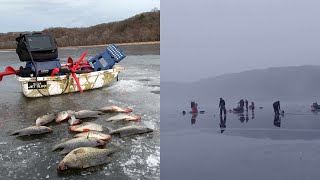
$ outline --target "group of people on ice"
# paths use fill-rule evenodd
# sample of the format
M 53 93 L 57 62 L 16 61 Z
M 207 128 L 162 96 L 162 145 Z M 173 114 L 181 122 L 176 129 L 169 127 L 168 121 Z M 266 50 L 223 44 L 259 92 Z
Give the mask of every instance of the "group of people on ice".
M 254 111 L 255 109 L 255 105 L 252 101 L 250 106 L 248 105 L 249 103 L 247 99 L 243 100 L 242 98 L 238 103 L 238 106 L 235 108 L 233 108 L 233 112 L 238 113 L 243 113 L 245 109 L 246 111 L 250 110 Z M 226 109 L 226 104 L 224 99 L 220 98 L 219 105 L 220 112 L 220 116 L 224 115 L 222 114 L 226 115 L 227 110 Z M 198 109 L 198 105 L 196 102 L 192 101 L 191 102 L 191 112 L 189 113 L 195 114 L 199 112 Z M 280 114 L 280 101 L 277 101 L 273 103 L 273 107 L 275 114 Z M 184 112 L 183 110 L 183 114 L 186 114 L 185 110 Z M 229 111 L 232 112 L 231 108 Z M 201 114 L 201 111 L 200 112 Z
M 249 103 L 247 99 L 243 100 L 242 98 L 238 103 L 238 107 L 237 108 L 233 108 L 233 111 L 237 113 L 243 113 L 244 111 L 244 106 L 246 109 L 247 112 L 250 108 L 250 110 L 254 110 L 255 108 L 254 101 L 253 103 L 252 101 L 250 106 L 248 106 Z M 223 98 L 220 98 L 220 102 L 221 100 Z
M 254 101 L 253 103 L 252 101 L 250 106 L 248 106 L 249 103 L 247 99 L 243 100 L 242 98 L 238 103 L 238 104 L 237 108 L 233 108 L 233 112 L 238 113 L 243 113 L 245 109 L 247 112 L 249 109 L 253 111 L 254 111 L 255 107 Z M 220 111 L 220 115 L 221 117 L 223 113 L 226 114 L 225 102 L 226 101 L 221 98 L 220 99 L 219 105 Z M 275 114 L 280 114 L 280 101 L 277 101 L 273 103 L 273 107 Z M 232 110 L 228 110 L 231 112 L 232 112 Z

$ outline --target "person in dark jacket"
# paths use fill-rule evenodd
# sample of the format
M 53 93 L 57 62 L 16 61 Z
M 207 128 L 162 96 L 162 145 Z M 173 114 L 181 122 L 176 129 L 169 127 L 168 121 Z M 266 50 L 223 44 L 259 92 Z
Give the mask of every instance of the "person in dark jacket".
M 253 112 L 255 108 L 254 102 L 251 102 L 251 106 L 250 104 L 249 109 L 251 109 Z
M 239 103 L 241 109 L 244 110 L 244 100 L 242 98 Z
M 244 111 L 244 101 L 245 100 L 241 99 L 238 104 L 238 107 L 237 108 L 233 108 L 234 112 L 239 113 L 243 113 Z
M 246 111 L 248 111 L 248 103 L 247 99 L 245 99 L 245 103 Z
M 219 105 L 220 111 L 220 116 L 222 116 L 222 113 L 223 111 L 225 116 L 226 114 L 225 101 L 221 98 L 220 99 Z
M 280 101 L 277 101 L 273 103 L 273 106 L 275 114 L 280 114 L 279 110 L 280 112 Z

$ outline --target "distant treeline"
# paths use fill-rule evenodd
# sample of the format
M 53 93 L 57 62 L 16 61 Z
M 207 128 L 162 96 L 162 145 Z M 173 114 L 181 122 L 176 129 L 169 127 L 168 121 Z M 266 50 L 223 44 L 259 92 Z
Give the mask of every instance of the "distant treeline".
M 65 28 L 61 27 L 44 29 L 42 32 L 53 35 L 57 41 L 58 47 L 73 46 L 97 45 L 101 44 L 118 43 L 146 42 L 151 41 L 160 41 L 160 10 L 152 10 L 152 12 L 147 12 L 139 14 L 127 19 L 121 21 L 99 24 L 94 26 L 81 28 Z M 0 33 L 0 49 L 11 49 L 16 48 L 15 38 L 19 36 L 20 32 L 11 32 L 7 33 Z

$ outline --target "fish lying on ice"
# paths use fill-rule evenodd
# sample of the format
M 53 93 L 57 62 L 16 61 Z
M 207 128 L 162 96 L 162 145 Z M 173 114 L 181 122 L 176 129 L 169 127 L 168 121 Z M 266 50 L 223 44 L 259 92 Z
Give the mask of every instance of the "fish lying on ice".
M 95 117 L 99 117 L 97 116 L 103 113 L 100 111 L 83 110 L 81 110 L 79 111 L 76 111 L 74 114 L 75 117 L 79 119 L 88 118 Z
M 105 120 L 108 121 L 118 121 L 122 120 L 127 121 L 133 121 L 140 120 L 141 118 L 141 116 L 129 115 L 123 114 L 120 114 L 116 115 Z
M 75 112 L 70 110 L 66 111 L 62 111 L 57 114 L 55 121 L 59 123 L 63 121 L 63 120 L 67 120 L 68 119 L 73 115 L 74 115 Z
M 96 131 L 88 131 L 90 132 L 85 132 L 77 134 L 73 137 L 77 138 L 79 137 L 90 138 L 96 138 L 101 140 L 108 141 L 111 139 L 111 135 L 106 134 Z
M 54 131 L 50 128 L 45 126 L 30 126 L 32 127 L 23 128 L 25 129 L 18 130 L 12 133 L 11 135 L 23 136 L 32 135 L 39 134 L 48 133 Z
M 123 137 L 133 135 L 146 133 L 151 132 L 153 132 L 153 129 L 141 126 L 133 125 L 124 127 L 114 130 L 113 129 L 110 133 L 111 135 L 114 134 L 120 134 L 120 137 Z
M 71 126 L 76 125 L 81 123 L 81 122 L 78 118 L 77 120 L 75 116 L 71 116 L 69 120 L 68 121 L 69 125 Z
M 102 108 L 99 110 L 99 111 L 107 113 L 113 112 L 126 113 L 132 112 L 132 109 L 128 108 L 123 108 L 116 106 L 106 106 Z
M 90 138 L 78 137 L 80 138 L 69 139 L 71 140 L 64 141 L 54 146 L 52 150 L 53 151 L 60 149 L 62 149 L 61 154 L 66 154 L 73 150 L 74 149 L 81 147 L 89 147 L 104 146 L 106 143 L 107 142 L 96 138 Z
M 36 119 L 36 125 L 38 126 L 42 126 L 49 123 L 54 120 L 55 120 L 56 117 L 55 114 L 49 114 L 41 116 Z
M 100 124 L 93 123 L 89 122 L 84 122 L 86 123 L 83 123 L 79 125 L 69 126 L 69 130 L 75 132 L 80 132 L 97 131 L 104 132 L 108 133 L 110 131 L 108 127 L 100 125 Z
M 62 171 L 67 169 L 80 168 L 86 168 L 99 165 L 105 164 L 111 162 L 111 158 L 108 156 L 115 152 L 114 151 L 113 149 L 101 149 L 89 147 L 82 147 L 75 149 L 65 156 L 61 162 L 59 164 L 57 168 L 58 171 Z

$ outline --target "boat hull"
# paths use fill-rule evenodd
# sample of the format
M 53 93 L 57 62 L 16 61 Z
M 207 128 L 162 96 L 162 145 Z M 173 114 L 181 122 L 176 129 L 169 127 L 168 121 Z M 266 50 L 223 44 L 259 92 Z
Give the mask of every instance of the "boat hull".
M 23 94 L 27 97 L 38 97 L 58 95 L 64 94 L 68 93 L 79 92 L 79 89 L 72 75 L 62 75 L 60 76 L 54 76 L 38 77 L 36 82 L 36 78 L 32 77 L 25 77 L 15 76 L 20 83 Z M 105 86 L 111 83 L 113 79 L 117 77 L 119 72 L 125 68 L 119 67 L 114 67 L 111 69 L 87 73 L 77 74 L 76 75 L 80 83 L 81 87 L 83 91 L 100 88 Z

